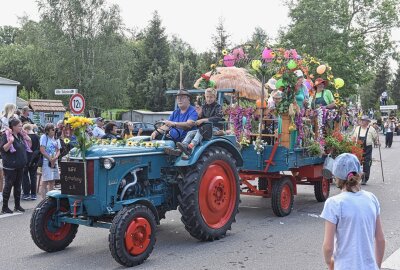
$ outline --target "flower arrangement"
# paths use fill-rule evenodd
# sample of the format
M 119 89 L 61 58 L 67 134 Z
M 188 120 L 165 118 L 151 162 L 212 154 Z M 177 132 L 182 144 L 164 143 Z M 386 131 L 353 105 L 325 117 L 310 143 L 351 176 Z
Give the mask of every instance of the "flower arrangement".
M 251 131 L 254 108 L 250 107 L 246 108 L 242 107 L 239 105 L 229 106 L 225 111 L 225 114 L 228 114 L 231 122 L 233 123 L 233 127 L 234 133 L 238 142 L 242 142 L 243 137 L 249 140 Z
M 85 157 L 87 149 L 93 144 L 92 139 L 91 141 L 86 132 L 86 130 L 89 125 L 93 124 L 92 120 L 89 119 L 89 118 L 77 116 L 71 116 L 64 121 L 64 124 L 69 125 L 70 125 L 73 131 L 76 138 L 75 148 L 77 148 L 76 155 L 81 154 L 83 161 L 85 161 Z
M 211 76 L 215 74 L 217 74 L 216 65 L 217 64 L 213 64 L 209 67 L 211 68 L 211 72 L 210 75 L 205 74 L 205 73 L 201 75 L 201 79 L 199 84 L 198 84 L 197 88 L 201 89 L 214 88 L 216 87 L 216 83 L 212 80 L 211 81 Z
M 326 137 L 325 140 L 325 147 L 328 153 L 330 153 L 332 156 L 334 158 L 343 153 L 351 153 L 355 155 L 356 155 L 360 162 L 362 161 L 363 157 L 363 155 L 362 142 L 358 141 L 357 142 L 353 142 L 350 137 L 342 134 L 343 133 L 337 132 L 333 132 L 333 133 Z
M 123 147 L 153 147 L 157 148 L 166 145 L 162 142 L 150 142 L 141 140 L 139 141 L 126 140 L 108 139 L 97 139 L 93 140 L 93 145 L 109 145 Z

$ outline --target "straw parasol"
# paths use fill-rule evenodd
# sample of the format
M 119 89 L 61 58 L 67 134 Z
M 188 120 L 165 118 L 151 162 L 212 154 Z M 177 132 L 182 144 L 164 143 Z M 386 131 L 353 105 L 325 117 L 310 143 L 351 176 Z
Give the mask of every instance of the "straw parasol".
M 261 82 L 257 78 L 250 74 L 247 70 L 243 68 L 231 67 L 217 67 L 217 73 L 213 75 L 209 78 L 216 83 L 216 90 L 220 89 L 233 88 L 238 92 L 240 97 L 242 97 L 253 100 L 257 100 L 261 98 Z M 194 87 L 198 88 L 200 82 L 202 77 L 195 82 Z M 269 91 L 265 90 L 265 98 L 269 97 L 268 96 L 268 92 Z M 206 75 L 210 76 L 211 72 L 207 72 Z

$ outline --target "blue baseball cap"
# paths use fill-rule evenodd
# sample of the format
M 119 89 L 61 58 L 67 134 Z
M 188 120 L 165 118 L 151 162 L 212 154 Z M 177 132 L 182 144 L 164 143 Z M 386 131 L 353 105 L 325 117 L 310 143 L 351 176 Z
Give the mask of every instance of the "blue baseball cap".
M 342 180 L 347 180 L 350 173 L 354 172 L 358 174 L 361 173 L 361 167 L 360 163 L 358 159 L 355 155 L 348 153 L 344 153 L 335 158 L 335 160 L 333 166 L 333 170 L 332 174 L 336 177 Z

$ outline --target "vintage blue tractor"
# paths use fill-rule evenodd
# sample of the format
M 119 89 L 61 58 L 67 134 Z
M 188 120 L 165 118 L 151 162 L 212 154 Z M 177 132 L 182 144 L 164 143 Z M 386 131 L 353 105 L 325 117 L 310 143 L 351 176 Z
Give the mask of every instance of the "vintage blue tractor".
M 150 137 L 135 137 L 130 146 L 98 145 L 91 147 L 86 153 L 85 160 L 79 155 L 61 164 L 61 190 L 49 191 L 46 199 L 39 203 L 32 215 L 30 227 L 32 237 L 36 245 L 44 251 L 53 252 L 65 249 L 73 240 L 80 225 L 109 228 L 109 247 L 112 255 L 117 262 L 125 266 L 135 266 L 146 260 L 152 251 L 156 240 L 156 226 L 168 211 L 179 208 L 186 230 L 195 238 L 204 241 L 211 241 L 221 238 L 230 230 L 238 209 L 240 191 L 238 169 L 243 163 L 242 157 L 236 146 L 236 138 L 232 135 L 207 138 L 194 151 L 189 160 L 183 160 L 179 157 L 168 156 L 164 152 L 164 147 L 175 147 L 175 142 L 171 140 L 150 141 Z

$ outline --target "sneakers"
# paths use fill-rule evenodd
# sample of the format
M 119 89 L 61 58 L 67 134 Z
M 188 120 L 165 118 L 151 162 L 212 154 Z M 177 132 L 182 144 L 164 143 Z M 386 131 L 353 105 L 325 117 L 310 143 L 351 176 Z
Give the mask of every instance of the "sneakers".
M 171 147 L 167 147 L 165 148 L 164 149 L 164 153 L 168 154 L 166 155 L 175 156 L 180 156 L 182 152 L 181 150 L 172 148 Z
M 188 145 L 180 142 L 177 142 L 176 144 L 179 149 L 188 156 L 190 156 L 192 152 L 192 148 Z
M 22 195 L 21 199 L 24 200 L 31 200 L 31 199 L 30 195 L 24 195 L 26 194 Z
M 14 211 L 17 212 L 25 212 L 25 208 L 24 210 L 21 206 L 15 206 Z
M 12 210 L 7 207 L 5 207 L 3 206 L 1 213 L 4 214 L 11 214 L 14 212 Z
M 37 195 L 31 195 L 30 198 L 32 200 L 37 200 Z

